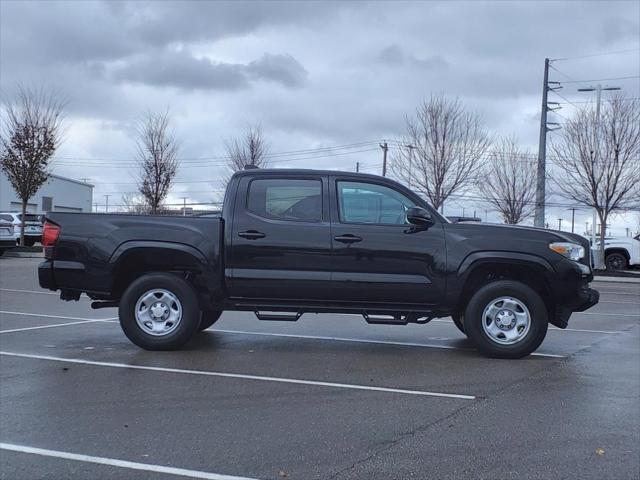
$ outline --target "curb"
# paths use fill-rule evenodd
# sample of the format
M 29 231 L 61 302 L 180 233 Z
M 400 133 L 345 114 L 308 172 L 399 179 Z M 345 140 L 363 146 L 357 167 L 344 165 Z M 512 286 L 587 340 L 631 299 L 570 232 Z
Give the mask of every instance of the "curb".
M 622 277 L 611 277 L 595 276 L 593 280 L 595 282 L 599 282 L 622 283 L 636 283 L 640 284 L 640 278 Z

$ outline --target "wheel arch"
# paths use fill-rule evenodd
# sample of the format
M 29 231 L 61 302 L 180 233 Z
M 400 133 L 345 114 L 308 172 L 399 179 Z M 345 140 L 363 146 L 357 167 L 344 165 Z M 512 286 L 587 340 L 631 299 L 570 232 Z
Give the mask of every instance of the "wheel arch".
M 542 298 L 547 308 L 550 322 L 555 323 L 555 306 L 554 297 L 548 279 L 548 275 L 554 273 L 553 267 L 543 258 L 529 254 L 520 254 L 508 252 L 482 252 L 482 254 L 470 255 L 461 265 L 458 277 L 461 285 L 458 295 L 456 312 L 463 311 L 474 292 L 482 286 L 495 281 L 506 279 L 520 282 L 534 289 Z
M 131 283 L 145 273 L 158 272 L 165 272 L 174 273 L 185 278 L 193 284 L 203 304 L 211 303 L 208 293 L 208 285 L 215 286 L 215 282 L 220 282 L 203 253 L 194 247 L 180 243 L 156 241 L 134 241 L 121 244 L 112 255 L 109 262 L 111 270 L 112 286 L 111 291 L 113 299 L 119 299 Z

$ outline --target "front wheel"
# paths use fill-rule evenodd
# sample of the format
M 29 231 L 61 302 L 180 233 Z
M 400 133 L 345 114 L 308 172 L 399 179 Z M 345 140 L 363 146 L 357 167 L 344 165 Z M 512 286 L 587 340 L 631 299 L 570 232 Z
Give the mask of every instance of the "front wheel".
M 545 338 L 548 326 L 548 313 L 544 302 L 538 293 L 523 283 L 509 280 L 501 280 L 483 286 L 473 295 L 466 307 L 464 317 L 464 329 L 468 337 L 484 355 L 496 358 L 521 358 L 535 351 Z
M 218 310 L 203 310 L 202 313 L 200 323 L 197 331 L 203 331 L 212 326 L 220 317 L 223 311 Z
M 121 326 L 126 336 L 136 345 L 147 350 L 172 350 L 181 347 L 196 333 L 200 324 L 200 313 L 198 301 L 195 291 L 189 283 L 181 277 L 173 274 L 159 272 L 146 274 L 134 281 L 125 291 L 120 301 L 119 308 L 119 317 Z

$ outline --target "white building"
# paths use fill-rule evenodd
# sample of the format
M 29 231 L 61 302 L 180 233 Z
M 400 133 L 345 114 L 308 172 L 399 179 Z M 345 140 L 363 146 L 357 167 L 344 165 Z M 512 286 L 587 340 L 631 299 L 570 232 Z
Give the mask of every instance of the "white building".
M 27 211 L 31 213 L 42 214 L 52 211 L 69 212 L 92 212 L 93 185 L 80 181 L 51 174 L 46 182 L 28 202 Z M 0 212 L 19 212 L 21 208 L 21 203 L 4 172 L 0 172 Z

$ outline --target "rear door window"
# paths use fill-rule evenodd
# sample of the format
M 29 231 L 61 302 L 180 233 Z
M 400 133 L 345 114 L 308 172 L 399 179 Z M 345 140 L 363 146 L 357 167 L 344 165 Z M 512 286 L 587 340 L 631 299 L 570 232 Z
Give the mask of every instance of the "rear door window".
M 250 182 L 247 204 L 247 209 L 251 212 L 263 217 L 280 220 L 315 222 L 322 222 L 322 184 L 320 180 L 304 179 L 256 179 Z

